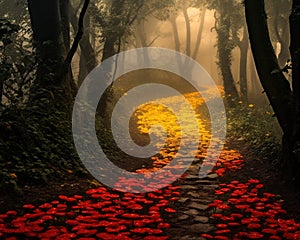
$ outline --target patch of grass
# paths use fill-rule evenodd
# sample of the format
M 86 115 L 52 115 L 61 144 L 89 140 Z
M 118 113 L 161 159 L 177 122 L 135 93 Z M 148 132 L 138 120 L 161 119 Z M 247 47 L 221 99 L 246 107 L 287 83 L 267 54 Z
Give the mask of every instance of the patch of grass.
M 250 149 L 258 155 L 266 158 L 276 162 L 280 159 L 281 143 L 281 130 L 277 122 L 277 119 L 273 117 L 272 110 L 254 106 L 253 104 L 240 104 L 238 107 L 234 108 L 227 109 L 227 142 L 232 143 L 242 144 L 249 149 Z

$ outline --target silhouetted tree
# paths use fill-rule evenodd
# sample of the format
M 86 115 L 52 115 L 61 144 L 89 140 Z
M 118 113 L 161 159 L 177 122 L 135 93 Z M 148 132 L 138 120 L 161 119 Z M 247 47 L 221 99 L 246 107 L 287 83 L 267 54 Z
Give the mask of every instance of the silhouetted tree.
M 290 51 L 292 59 L 292 90 L 279 65 L 269 35 L 267 20 L 267 16 L 265 10 L 265 4 L 264 0 L 245 0 L 245 6 L 246 16 L 251 46 L 257 70 L 260 80 L 277 117 L 279 123 L 284 133 L 283 140 L 283 163 L 284 169 L 288 176 L 299 182 L 300 176 L 300 101 L 300 36 L 299 32 L 300 20 L 300 0 L 293 0 L 292 9 L 290 16 Z

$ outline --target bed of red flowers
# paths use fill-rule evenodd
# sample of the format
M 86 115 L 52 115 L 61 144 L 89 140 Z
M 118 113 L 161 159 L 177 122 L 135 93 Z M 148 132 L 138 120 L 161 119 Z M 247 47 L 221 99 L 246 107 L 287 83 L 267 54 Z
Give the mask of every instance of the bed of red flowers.
M 36 206 L 29 204 L 24 205 L 22 211 L 17 212 L 13 210 L 0 215 L 0 238 L 10 240 L 24 239 L 63 240 L 71 239 L 90 240 L 98 239 L 111 240 L 127 240 L 131 239 L 160 240 L 168 239 L 171 237 L 164 231 L 172 226 L 165 220 L 176 216 L 176 203 L 181 193 L 179 186 L 169 186 L 164 189 L 149 193 L 138 194 L 117 192 L 104 187 L 87 190 L 86 194 L 70 196 L 61 195 L 55 200 Z M 300 239 L 300 223 L 286 217 L 286 212 L 282 207 L 282 201 L 273 194 L 264 191 L 264 186 L 258 179 L 250 179 L 244 183 L 236 180 L 228 183 L 221 183 L 215 191 L 216 200 L 209 204 L 211 222 L 216 226 L 216 230 L 210 233 L 203 234 L 199 233 L 199 239 L 242 240 L 243 239 L 291 239 L 296 240 Z M 243 158 L 238 152 L 231 150 L 224 150 L 214 171 L 221 177 L 227 172 L 236 172 L 243 167 Z M 122 178 L 119 184 L 123 185 L 127 182 Z
M 300 239 L 300 223 L 295 222 L 295 220 L 286 218 L 286 212 L 282 207 L 282 200 L 278 198 L 275 194 L 264 191 L 264 185 L 257 179 L 251 179 L 243 183 L 236 180 L 226 183 L 219 184 L 219 188 L 215 190 L 216 200 L 209 204 L 212 212 L 211 217 L 216 226 L 217 230 L 209 234 L 202 234 L 201 237 L 205 239 L 233 240 L 252 239 L 271 239 L 275 240 L 286 239 L 296 240 Z M 231 171 L 235 172 L 243 167 L 243 157 L 235 151 L 225 151 L 221 156 L 216 168 L 214 171 L 221 177 L 227 171 Z
M 71 197 L 61 195 L 54 201 L 37 206 L 29 204 L 23 205 L 23 212 L 10 211 L 0 215 L 0 238 L 9 240 L 18 239 L 41 239 L 45 240 L 52 239 L 79 239 L 83 240 L 102 239 L 118 239 L 122 240 L 133 239 L 160 240 L 169 238 L 164 235 L 164 229 L 171 227 L 164 220 L 164 216 L 176 212 L 172 207 L 174 201 L 178 199 L 177 187 L 170 186 L 166 188 L 152 193 L 140 194 L 113 192 L 104 187 L 87 190 L 85 196 L 76 195 Z

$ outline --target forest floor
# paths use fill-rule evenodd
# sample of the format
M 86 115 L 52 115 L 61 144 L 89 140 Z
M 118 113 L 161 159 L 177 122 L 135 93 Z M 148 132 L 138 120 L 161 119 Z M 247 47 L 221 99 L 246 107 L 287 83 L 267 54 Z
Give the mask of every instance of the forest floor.
M 200 179 L 197 174 L 205 156 L 209 135 L 204 119 L 199 122 L 200 131 L 206 138 L 200 142 L 200 146 L 193 163 L 187 172 L 173 184 L 151 193 L 123 193 L 107 188 L 91 178 L 78 178 L 71 174 L 62 181 L 51 182 L 46 186 L 39 186 L 25 187 L 22 195 L 16 195 L 8 192 L 5 196 L 0 196 L 0 238 L 9 239 L 123 239 L 255 239 L 300 239 L 300 191 L 296 191 L 291 184 L 285 181 L 278 169 L 271 162 L 269 158 L 274 156 L 265 150 L 259 152 L 243 139 L 230 137 L 213 171 L 204 178 Z M 161 109 L 152 110 L 150 105 L 146 107 L 150 111 L 141 111 L 137 116 L 137 122 L 141 132 L 147 133 L 150 122 L 145 120 L 151 116 L 153 121 L 163 120 L 164 124 L 171 123 L 174 138 L 178 138 L 178 130 L 173 118 Z M 167 142 L 168 146 L 158 155 L 152 158 L 152 167 L 136 170 L 140 173 L 151 172 L 167 165 L 178 150 L 173 142 Z M 203 101 L 195 95 L 189 94 L 191 101 L 196 107 L 203 105 Z M 118 186 L 126 186 L 129 180 L 120 179 Z M 175 102 L 175 98 L 165 100 Z M 141 187 L 137 182 L 137 187 Z M 173 140 L 177 143 L 178 139 Z

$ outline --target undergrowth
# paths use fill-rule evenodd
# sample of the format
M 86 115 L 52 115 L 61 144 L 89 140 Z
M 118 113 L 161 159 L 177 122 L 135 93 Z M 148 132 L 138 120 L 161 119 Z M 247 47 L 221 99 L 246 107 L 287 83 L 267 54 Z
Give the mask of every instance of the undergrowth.
M 272 110 L 268 108 L 257 107 L 252 104 L 240 104 L 238 107 L 229 109 L 227 111 L 227 142 L 234 144 L 242 145 L 264 159 L 268 159 L 272 163 L 276 164 L 279 162 L 281 154 L 281 131 L 276 119 L 273 115 Z
M 0 130 L 1 134 L 0 139 L 0 189 L 5 190 L 9 189 L 18 192 L 26 185 L 45 184 L 54 179 L 61 179 L 67 174 L 75 174 L 80 175 L 85 174 L 85 170 L 81 165 L 76 153 L 72 138 L 71 127 L 71 122 L 64 118 L 63 113 L 53 110 L 49 110 L 47 114 L 39 114 L 33 109 L 27 109 L 25 110 L 11 107 L 0 112 Z

